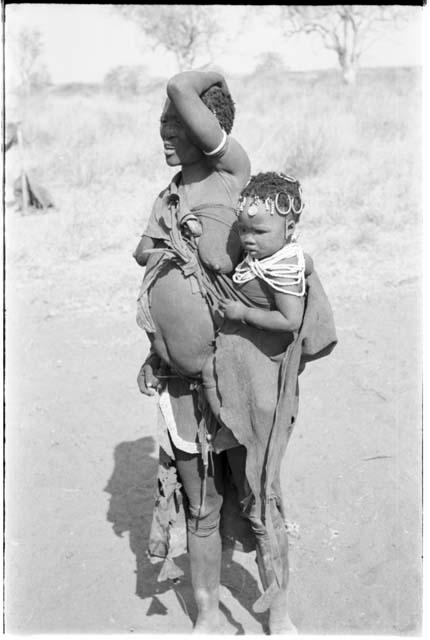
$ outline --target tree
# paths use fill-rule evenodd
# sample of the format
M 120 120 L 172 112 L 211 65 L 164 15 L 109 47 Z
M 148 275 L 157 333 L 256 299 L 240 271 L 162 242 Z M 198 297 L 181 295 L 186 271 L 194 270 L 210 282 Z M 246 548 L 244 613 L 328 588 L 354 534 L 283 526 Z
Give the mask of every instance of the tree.
M 284 20 L 284 29 L 287 35 L 295 35 L 300 33 L 315 34 L 319 37 L 324 47 L 335 52 L 342 71 L 343 79 L 348 85 L 355 82 L 356 72 L 362 53 L 378 39 L 382 37 L 388 25 L 393 26 L 398 26 L 404 23 L 407 15 L 406 9 L 398 5 L 335 5 L 331 6 L 295 5 L 284 5 L 281 9 Z
M 212 58 L 211 45 L 220 28 L 214 16 L 214 8 L 210 5 L 120 5 L 116 8 L 127 18 L 133 20 L 144 33 L 156 43 L 175 55 L 179 70 L 191 69 L 197 56 L 202 54 L 210 59 Z
M 45 66 L 42 64 L 40 59 L 43 52 L 43 44 L 40 32 L 36 29 L 24 27 L 19 32 L 15 40 L 16 63 L 17 68 L 20 78 L 20 83 L 21 89 L 28 92 L 50 83 L 49 74 Z

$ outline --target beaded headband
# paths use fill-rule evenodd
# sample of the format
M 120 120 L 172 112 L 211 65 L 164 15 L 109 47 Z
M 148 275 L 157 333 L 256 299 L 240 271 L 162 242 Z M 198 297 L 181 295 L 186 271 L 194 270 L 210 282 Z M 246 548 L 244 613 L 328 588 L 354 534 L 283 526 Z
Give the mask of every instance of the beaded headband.
M 280 192 L 276 194 L 274 199 L 267 197 L 264 200 L 257 195 L 251 196 L 242 196 L 239 201 L 238 212 L 243 212 L 244 207 L 247 197 L 252 197 L 253 201 L 249 206 L 247 212 L 250 217 L 255 216 L 258 210 L 258 206 L 264 201 L 266 211 L 272 215 L 274 215 L 275 211 L 282 216 L 286 216 L 291 212 L 297 216 L 299 216 L 303 210 L 304 206 L 302 198 L 302 191 L 300 185 L 298 185 L 299 196 L 298 197 L 300 204 L 298 208 L 296 207 L 294 202 L 297 196 L 292 196 L 288 193 Z M 294 178 L 278 171 L 278 176 L 284 180 L 296 184 L 299 182 Z M 282 208 L 279 203 L 279 195 L 283 195 L 288 197 L 288 205 L 286 208 Z

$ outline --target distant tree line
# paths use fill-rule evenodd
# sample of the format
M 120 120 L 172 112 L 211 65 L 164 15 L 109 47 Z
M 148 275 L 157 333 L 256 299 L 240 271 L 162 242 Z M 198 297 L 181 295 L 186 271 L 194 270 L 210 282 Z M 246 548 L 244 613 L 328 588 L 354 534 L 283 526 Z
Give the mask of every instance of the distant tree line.
M 287 39 L 303 34 L 317 36 L 324 47 L 334 52 L 345 83 L 354 84 L 356 75 L 363 52 L 369 48 L 378 40 L 384 39 L 388 31 L 387 27 L 404 27 L 409 15 L 408 8 L 397 5 L 279 5 L 280 15 L 271 7 L 261 10 L 261 17 L 273 22 L 274 18 L 281 27 Z M 135 22 L 145 36 L 157 46 L 175 55 L 179 71 L 192 68 L 198 55 L 204 54 L 209 63 L 213 57 L 212 44 L 222 31 L 221 27 L 216 18 L 216 7 L 212 5 L 122 5 L 117 8 L 125 17 Z M 260 66 L 272 69 L 281 66 L 275 56 L 270 60 L 270 54 L 265 54 L 265 61 L 260 61 Z
M 281 27 L 286 39 L 295 38 L 299 33 L 319 38 L 320 43 L 335 54 L 344 82 L 354 84 L 362 53 L 378 40 L 383 39 L 389 31 L 387 27 L 402 27 L 409 17 L 408 8 L 397 5 L 280 5 L 276 7 L 256 7 L 262 21 L 276 21 Z M 113 10 L 136 24 L 143 35 L 146 48 L 148 41 L 158 48 L 174 55 L 178 70 L 185 70 L 194 67 L 197 61 L 213 62 L 214 43 L 222 36 L 222 26 L 218 17 L 216 5 L 165 5 L 116 5 Z M 40 32 L 36 29 L 23 28 L 14 42 L 21 90 L 26 93 L 50 84 L 49 74 L 43 63 L 43 44 Z M 104 80 L 105 89 L 120 94 L 140 94 L 148 83 L 148 76 L 143 66 L 119 66 L 109 71 Z M 257 68 L 259 72 L 277 72 L 285 68 L 279 54 L 266 52 L 261 55 Z
M 128 65 L 123 65 L 112 68 L 105 76 L 103 83 L 105 88 L 110 92 L 120 95 L 138 95 L 144 92 L 149 80 L 149 76 L 145 67 L 138 65 L 134 66 Z

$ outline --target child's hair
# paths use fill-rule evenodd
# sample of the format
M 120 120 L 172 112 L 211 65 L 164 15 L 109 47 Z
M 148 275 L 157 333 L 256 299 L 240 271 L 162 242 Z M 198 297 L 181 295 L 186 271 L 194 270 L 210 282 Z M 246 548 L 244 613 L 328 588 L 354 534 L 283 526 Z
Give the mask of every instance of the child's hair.
M 218 120 L 223 130 L 229 135 L 233 126 L 235 111 L 235 105 L 230 94 L 226 94 L 219 86 L 213 86 L 204 92 L 200 96 L 203 102 L 214 114 Z
M 297 222 L 303 207 L 302 195 L 299 181 L 292 177 L 282 173 L 274 172 L 267 172 L 263 173 L 259 173 L 251 177 L 248 183 L 241 192 L 241 198 L 251 197 L 255 196 L 264 201 L 267 197 L 274 201 L 277 196 L 278 205 L 285 211 L 290 208 L 293 219 Z

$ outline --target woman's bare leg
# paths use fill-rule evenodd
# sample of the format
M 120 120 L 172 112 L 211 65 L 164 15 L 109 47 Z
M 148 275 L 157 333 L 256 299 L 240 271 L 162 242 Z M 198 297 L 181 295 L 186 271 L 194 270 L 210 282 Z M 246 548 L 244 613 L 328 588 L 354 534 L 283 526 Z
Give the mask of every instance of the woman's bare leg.
M 187 536 L 190 559 L 191 577 L 192 585 L 198 613 L 194 629 L 194 633 L 206 633 L 217 632 L 219 628 L 219 594 L 221 563 L 221 539 L 219 529 L 220 511 L 223 499 L 223 486 L 222 463 L 219 456 L 213 455 L 213 468 L 210 468 L 206 481 L 206 495 L 205 504 L 201 505 L 202 491 L 202 467 L 200 454 L 188 454 L 175 449 L 176 464 L 187 499 Z
M 221 560 L 221 540 L 219 530 L 217 530 L 207 537 L 200 537 L 193 535 L 188 536 L 189 551 L 190 555 L 191 576 L 193 591 L 197 606 L 198 614 L 193 633 L 200 633 L 219 632 L 219 595 Z

